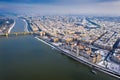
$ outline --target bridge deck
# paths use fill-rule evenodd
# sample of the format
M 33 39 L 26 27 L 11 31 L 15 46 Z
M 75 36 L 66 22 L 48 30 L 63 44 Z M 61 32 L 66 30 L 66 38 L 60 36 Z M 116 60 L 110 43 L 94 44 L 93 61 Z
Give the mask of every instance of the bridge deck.
M 8 33 L 0 34 L 0 36 L 5 36 L 16 35 L 16 36 L 21 35 L 33 35 L 35 33 L 33 32 L 14 32 L 12 33 Z

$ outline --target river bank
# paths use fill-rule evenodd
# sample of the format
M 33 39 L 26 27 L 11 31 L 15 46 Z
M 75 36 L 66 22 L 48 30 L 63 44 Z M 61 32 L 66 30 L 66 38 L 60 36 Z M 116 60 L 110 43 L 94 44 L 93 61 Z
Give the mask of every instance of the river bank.
M 24 31 L 27 32 L 29 32 L 28 28 L 28 24 L 26 20 L 25 19 L 21 19 L 25 22 L 24 29 Z
M 120 79 L 120 75 L 119 75 L 116 73 L 112 71 L 98 65 L 92 63 L 88 61 L 88 60 L 81 56 L 78 57 L 73 53 L 68 50 L 62 48 L 58 46 L 54 45 L 51 43 L 47 41 L 46 41 L 43 39 L 39 37 L 35 37 L 35 38 L 44 43 L 52 47 L 52 48 L 56 48 L 57 50 L 62 52 L 64 54 L 72 58 L 77 61 L 86 65 L 90 67 L 98 70 L 105 73 L 110 75 L 116 78 Z
M 15 25 L 16 23 L 15 19 L 14 22 L 10 28 L 9 27 L 8 34 L 9 34 Z

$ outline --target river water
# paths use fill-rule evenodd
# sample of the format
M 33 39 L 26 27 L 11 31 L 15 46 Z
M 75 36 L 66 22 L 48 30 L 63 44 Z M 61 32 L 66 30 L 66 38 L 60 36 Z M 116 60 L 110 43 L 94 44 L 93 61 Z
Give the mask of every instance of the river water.
M 96 75 L 91 73 L 91 71 L 92 69 L 70 58 L 58 51 L 53 49 L 47 45 L 39 41 L 32 36 L 14 36 L 16 37 L 1 38 L 0 41 L 0 80 L 118 80 L 108 75 L 98 71 Z M 22 20 L 18 19 L 16 19 L 16 24 L 12 31 L 13 32 L 20 31 L 24 31 L 24 28 L 25 24 Z

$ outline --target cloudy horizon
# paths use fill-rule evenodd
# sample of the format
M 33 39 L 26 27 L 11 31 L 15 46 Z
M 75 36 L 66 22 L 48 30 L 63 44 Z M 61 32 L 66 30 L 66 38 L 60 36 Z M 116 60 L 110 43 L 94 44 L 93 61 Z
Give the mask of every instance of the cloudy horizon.
M 0 3 L 0 12 L 11 12 L 21 14 L 36 14 L 45 15 L 43 14 L 48 15 L 46 14 L 51 15 L 58 14 L 62 15 L 64 14 L 73 15 L 71 14 L 76 15 L 105 15 L 120 16 L 120 10 L 119 12 L 120 6 L 120 0 L 17 0 L 19 1 L 15 0 L 1 0 Z

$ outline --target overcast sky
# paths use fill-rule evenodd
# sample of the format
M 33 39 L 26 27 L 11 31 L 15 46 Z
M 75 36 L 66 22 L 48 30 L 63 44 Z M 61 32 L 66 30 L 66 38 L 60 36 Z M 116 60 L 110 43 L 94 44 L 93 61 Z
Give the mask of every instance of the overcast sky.
M 0 0 L 0 12 L 7 12 L 22 13 L 31 14 L 50 15 L 66 14 L 71 15 L 105 15 L 120 16 L 120 0 Z

